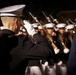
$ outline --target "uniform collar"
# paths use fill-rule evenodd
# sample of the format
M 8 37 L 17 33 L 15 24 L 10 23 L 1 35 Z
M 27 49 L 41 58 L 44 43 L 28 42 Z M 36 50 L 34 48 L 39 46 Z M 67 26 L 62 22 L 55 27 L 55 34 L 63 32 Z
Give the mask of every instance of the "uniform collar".
M 0 32 L 4 34 L 8 34 L 11 35 L 12 33 L 12 35 L 16 34 L 12 31 L 7 29 L 4 29 L 0 31 Z

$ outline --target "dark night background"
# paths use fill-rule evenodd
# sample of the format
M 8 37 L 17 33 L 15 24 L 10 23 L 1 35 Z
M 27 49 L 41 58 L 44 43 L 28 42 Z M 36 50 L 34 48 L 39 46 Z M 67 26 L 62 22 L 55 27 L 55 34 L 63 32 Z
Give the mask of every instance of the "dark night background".
M 23 13 L 26 18 L 27 19 L 31 18 L 28 12 L 30 11 L 33 15 L 38 17 L 40 19 L 44 19 L 45 18 L 43 14 L 42 15 L 42 11 L 44 11 L 48 17 L 49 15 L 47 14 L 51 14 L 54 18 L 61 18 L 59 13 L 63 11 L 69 11 L 74 11 L 76 10 L 76 1 L 74 0 L 69 1 L 71 0 L 0 0 L 0 8 L 5 7 L 10 5 L 21 4 L 25 4 L 26 6 Z M 73 13 L 73 12 L 71 13 L 74 14 L 73 16 L 75 16 L 73 18 L 75 18 L 76 17 L 75 13 L 76 14 L 75 12 Z M 64 18 L 66 18 L 65 15 L 64 14 L 61 16 L 64 16 Z M 71 16 L 71 20 L 72 18 L 72 16 L 70 15 L 68 16 Z M 66 16 L 68 17 L 67 14 Z

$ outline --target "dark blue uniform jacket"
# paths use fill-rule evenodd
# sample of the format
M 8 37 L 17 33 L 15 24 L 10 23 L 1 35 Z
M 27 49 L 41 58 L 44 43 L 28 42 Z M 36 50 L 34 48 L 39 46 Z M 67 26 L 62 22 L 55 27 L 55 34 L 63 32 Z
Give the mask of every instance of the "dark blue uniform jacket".
M 67 75 L 76 75 L 76 32 L 73 37 L 73 41 L 71 47 L 69 57 L 67 67 Z
M 18 74 L 19 75 L 19 74 L 22 75 L 23 72 L 24 74 L 24 68 L 26 68 L 28 61 L 28 60 L 33 59 L 39 59 L 37 60 L 43 59 L 52 58 L 54 52 L 52 51 L 49 44 L 48 43 L 47 39 L 42 36 L 38 34 L 36 34 L 33 36 L 35 40 L 37 43 L 38 44 L 34 44 L 27 36 L 23 35 L 15 35 L 15 33 L 9 30 L 5 29 L 1 31 L 0 32 L 0 54 L 1 60 L 0 67 L 2 64 L 3 66 L 5 62 L 7 62 L 6 66 L 9 62 L 9 66 L 12 73 L 12 75 Z M 5 66 L 4 67 L 5 69 Z

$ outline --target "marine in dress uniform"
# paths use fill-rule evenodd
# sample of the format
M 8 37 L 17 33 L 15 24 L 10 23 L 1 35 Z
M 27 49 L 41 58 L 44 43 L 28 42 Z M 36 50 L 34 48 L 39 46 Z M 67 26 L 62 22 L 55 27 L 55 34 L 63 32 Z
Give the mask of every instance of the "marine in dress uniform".
M 55 26 L 58 28 L 57 33 L 57 46 L 60 50 L 59 56 L 60 60 L 62 63 L 60 65 L 56 65 L 61 68 L 60 69 L 59 72 L 60 70 L 60 75 L 66 75 L 66 65 L 68 58 L 67 56 L 69 52 L 69 48 L 67 46 L 68 42 L 66 37 L 65 28 L 66 24 L 64 23 L 60 23 Z
M 75 43 L 76 33 L 73 33 L 72 35 L 72 39 L 70 51 L 68 60 L 67 67 L 67 75 L 75 75 L 76 74 L 75 70 L 76 72 L 76 69 L 75 64 L 76 60 L 74 59 L 76 54 L 75 53 Z M 73 24 L 70 24 L 68 28 L 70 31 L 72 29 L 73 31 L 74 27 Z
M 1 10 L 0 8 L 0 12 L 1 20 L 3 24 L 4 28 L 0 33 L 0 39 L 1 37 L 0 41 L 1 40 L 0 46 L 2 50 L 1 51 L 3 52 L 0 52 L 2 56 L 1 55 L 2 62 L 0 66 L 1 70 L 3 70 L 3 66 L 2 65 L 5 65 L 5 60 L 7 60 L 6 56 L 9 56 L 10 57 L 9 55 L 11 55 L 11 60 L 9 65 L 10 65 L 11 74 L 9 75 L 23 75 L 25 74 L 25 70 L 28 62 L 28 60 L 32 59 L 36 59 L 40 60 L 41 59 L 45 59 L 49 58 L 53 56 L 53 54 L 49 45 L 46 38 L 45 38 L 41 35 L 36 33 L 34 29 L 29 22 L 25 20 L 23 22 L 26 24 L 24 25 L 29 35 L 30 35 L 34 38 L 37 43 L 38 44 L 33 43 L 27 36 L 23 35 L 16 35 L 18 32 L 19 31 L 22 20 L 19 18 L 19 14 L 23 11 L 21 10 L 25 7 L 24 3 L 23 5 L 16 5 L 2 8 Z M 4 69 L 7 70 L 5 66 L 4 67 Z M 8 55 L 7 52 L 10 53 Z M 9 52 L 8 51 L 10 50 L 10 52 Z M 3 72 L 4 73 L 7 71 Z M 9 50 L 7 51 L 5 50 Z
M 43 75 L 42 65 L 43 64 L 39 62 L 42 60 L 36 60 L 34 59 L 32 60 L 33 59 L 29 60 L 27 67 L 25 71 L 25 75 Z M 39 29 L 38 28 L 38 23 L 32 23 L 32 25 L 37 33 L 38 33 Z
M 44 62 L 42 64 L 45 75 L 56 75 L 54 65 L 54 58 L 53 56 L 52 58 L 44 60 L 41 60 Z M 47 33 L 53 41 L 51 43 L 48 39 L 48 41 L 50 44 L 50 46 L 53 52 L 54 57 L 55 56 L 55 52 L 56 54 L 58 50 L 55 51 L 55 48 L 53 48 L 52 43 L 54 41 L 53 38 L 54 26 L 56 26 L 52 23 L 48 23 L 44 25 L 45 28 Z
M 75 34 L 74 27 L 75 27 L 74 24 L 69 24 L 65 27 L 66 31 L 68 40 L 69 39 L 70 42 L 69 45 L 70 43 L 69 48 L 70 49 L 73 37 L 74 32 Z

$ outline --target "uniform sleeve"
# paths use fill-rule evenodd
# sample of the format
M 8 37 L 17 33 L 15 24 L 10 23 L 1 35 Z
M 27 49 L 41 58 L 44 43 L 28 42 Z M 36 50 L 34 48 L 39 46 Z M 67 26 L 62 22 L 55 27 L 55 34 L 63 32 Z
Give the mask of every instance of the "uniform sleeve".
M 49 45 L 49 44 L 46 39 L 42 36 L 38 34 L 36 34 L 35 33 L 34 38 L 37 43 L 38 44 L 34 44 L 30 41 L 26 41 L 23 47 L 21 52 L 20 53 L 21 56 L 24 60 L 25 58 L 32 59 L 44 59 L 51 58 L 53 55 L 53 53 L 50 46 Z
M 76 34 L 75 32 L 73 39 L 73 40 L 70 51 L 69 58 L 67 66 L 67 75 L 76 75 L 76 58 L 75 60 L 76 56 Z

